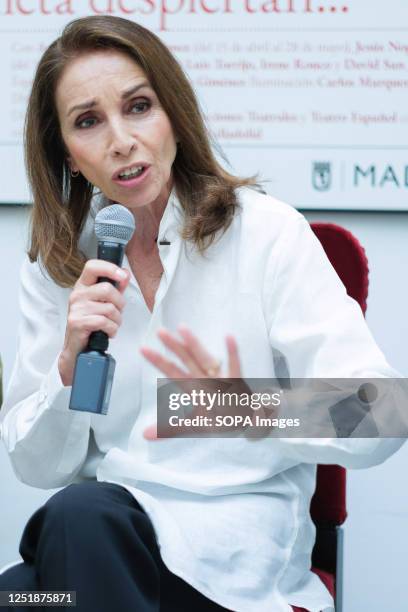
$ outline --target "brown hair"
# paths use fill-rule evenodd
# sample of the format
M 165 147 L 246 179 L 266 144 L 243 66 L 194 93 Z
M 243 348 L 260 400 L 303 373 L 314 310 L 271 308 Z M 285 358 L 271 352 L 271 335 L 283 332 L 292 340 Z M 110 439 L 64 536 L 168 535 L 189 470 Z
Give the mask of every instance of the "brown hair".
M 53 280 L 61 286 L 68 287 L 73 285 L 82 271 L 85 259 L 78 247 L 79 237 L 90 208 L 94 187 L 81 175 L 72 179 L 67 162 L 67 155 L 61 135 L 55 101 L 56 86 L 67 63 L 87 51 L 116 49 L 132 57 L 145 73 L 171 123 L 180 143 L 173 166 L 173 173 L 177 194 L 185 213 L 183 237 L 194 242 L 202 253 L 213 241 L 218 231 L 225 231 L 231 222 L 238 204 L 235 192 L 236 187 L 256 184 L 254 178 L 238 178 L 226 172 L 216 160 L 211 147 L 211 140 L 192 87 L 177 61 L 157 36 L 137 23 L 114 16 L 91 16 L 72 21 L 64 29 L 61 36 L 48 47 L 41 59 L 36 72 L 29 100 L 25 126 L 25 155 L 27 171 L 34 200 L 31 221 L 31 242 L 28 255 L 31 261 L 40 260 Z

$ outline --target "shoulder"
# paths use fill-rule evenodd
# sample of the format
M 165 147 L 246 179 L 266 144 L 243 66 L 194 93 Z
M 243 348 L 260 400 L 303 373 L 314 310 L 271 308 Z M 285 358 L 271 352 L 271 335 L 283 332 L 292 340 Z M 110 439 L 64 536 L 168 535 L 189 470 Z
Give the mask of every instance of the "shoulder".
M 285 224 L 289 221 L 294 221 L 300 218 L 304 218 L 302 214 L 289 204 L 282 201 L 272 196 L 251 188 L 245 187 L 237 190 L 236 195 L 244 215 L 249 216 L 255 215 L 261 219 L 272 220 L 276 222 Z
M 292 206 L 272 196 L 247 187 L 237 189 L 237 200 L 239 204 L 239 212 L 237 216 L 241 227 L 241 231 L 245 234 L 249 233 L 252 237 L 256 233 L 258 240 L 263 238 L 267 241 L 276 240 L 288 231 L 295 231 L 296 228 L 307 222 L 304 216 Z
M 19 296 L 20 306 L 27 312 L 33 312 L 41 309 L 43 313 L 37 312 L 38 315 L 43 314 L 47 311 L 47 305 L 54 307 L 60 302 L 60 295 L 64 290 L 56 284 L 49 274 L 41 259 L 31 262 L 29 256 L 26 254 L 21 264 L 20 269 Z
M 40 257 L 36 261 L 31 261 L 27 253 L 21 262 L 20 273 L 22 284 L 35 284 L 39 286 L 48 286 L 55 285 Z

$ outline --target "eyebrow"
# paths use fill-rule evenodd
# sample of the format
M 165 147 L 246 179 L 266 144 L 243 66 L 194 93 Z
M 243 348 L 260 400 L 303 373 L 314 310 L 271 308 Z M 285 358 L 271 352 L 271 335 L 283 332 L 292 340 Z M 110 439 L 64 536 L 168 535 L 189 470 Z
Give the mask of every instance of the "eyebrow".
M 74 111 L 79 110 L 88 110 L 96 106 L 98 102 L 98 99 L 93 99 L 74 106 L 68 111 L 67 116 L 71 115 Z M 135 93 L 140 89 L 151 86 L 147 81 L 143 81 L 143 82 L 124 91 L 121 96 L 121 99 L 124 100 L 131 96 Z

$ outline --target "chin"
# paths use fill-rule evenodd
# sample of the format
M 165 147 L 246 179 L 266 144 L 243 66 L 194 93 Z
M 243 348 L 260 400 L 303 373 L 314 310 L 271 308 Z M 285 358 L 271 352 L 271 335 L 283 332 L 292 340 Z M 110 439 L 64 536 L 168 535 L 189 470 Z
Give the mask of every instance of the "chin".
M 130 197 L 126 198 L 121 198 L 121 201 L 117 200 L 117 202 L 130 209 L 134 209 L 139 208 L 146 205 L 146 203 L 144 199 L 143 201 L 139 198 L 133 198 Z
M 158 192 L 142 194 L 133 194 L 135 195 L 130 194 L 126 199 L 126 202 L 122 203 L 129 208 L 139 208 L 143 206 L 147 206 L 162 202 L 167 202 L 168 198 L 170 194 L 170 191 L 166 191 L 166 193 L 163 193 L 163 189 L 162 191 Z
M 105 194 L 111 201 L 122 205 L 130 209 L 139 208 L 143 206 L 148 202 L 151 201 L 149 195 L 149 194 L 144 195 L 144 194 L 129 193 L 125 194 L 114 193 L 108 194 L 106 191 Z

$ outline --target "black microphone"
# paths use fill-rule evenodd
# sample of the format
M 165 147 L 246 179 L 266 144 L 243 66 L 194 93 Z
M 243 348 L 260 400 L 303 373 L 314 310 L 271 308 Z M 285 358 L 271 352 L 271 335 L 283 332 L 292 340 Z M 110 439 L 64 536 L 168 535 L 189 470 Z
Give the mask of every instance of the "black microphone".
M 78 354 L 75 367 L 69 407 L 73 410 L 85 411 L 100 414 L 107 414 L 116 362 L 110 354 L 106 353 L 109 343 L 108 335 L 100 330 L 91 333 L 85 350 Z M 135 230 L 135 223 L 133 215 L 123 205 L 116 204 L 103 208 L 95 217 L 95 233 L 98 239 L 97 258 L 114 263 L 120 267 L 122 263 L 125 249 Z M 109 278 L 99 277 L 97 282 L 109 282 L 116 287 L 118 283 Z

